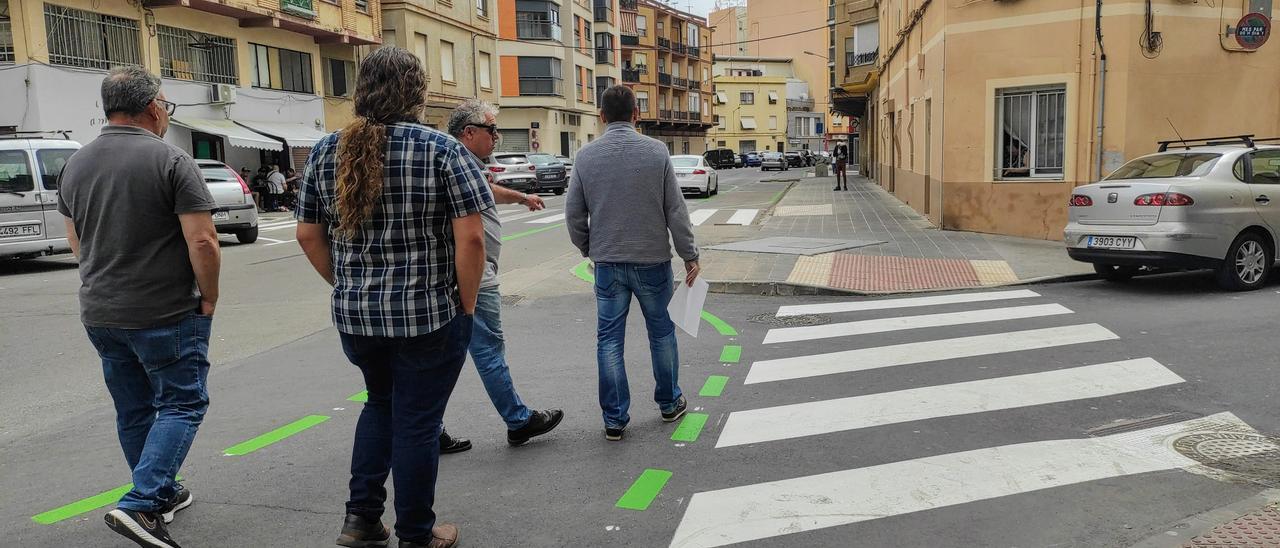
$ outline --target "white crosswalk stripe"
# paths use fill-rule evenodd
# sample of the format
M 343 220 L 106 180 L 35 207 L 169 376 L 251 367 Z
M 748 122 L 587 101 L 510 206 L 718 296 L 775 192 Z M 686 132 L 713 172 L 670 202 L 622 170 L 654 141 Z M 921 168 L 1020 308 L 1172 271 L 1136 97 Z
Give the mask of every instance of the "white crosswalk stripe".
M 712 217 L 716 213 L 720 210 L 716 209 L 699 209 L 694 211 L 690 215 L 690 221 L 693 226 L 700 226 Z
M 1073 313 L 1068 309 L 1056 303 L 1049 304 L 989 309 L 959 312 L 866 320 L 812 326 L 770 329 L 764 340 L 764 344 L 769 344 L 878 333 L 901 330 L 927 328 L 1040 317 Z
M 759 209 L 739 209 L 733 214 L 725 224 L 732 225 L 750 225 L 758 213 Z
M 1008 291 L 981 292 L 910 298 L 900 298 L 877 300 L 866 300 L 808 305 L 781 306 L 776 315 L 782 317 L 810 314 L 830 314 L 834 313 L 919 307 L 950 304 L 985 302 L 1003 300 L 1039 297 L 1041 295 L 1029 290 L 1014 290 Z
M 559 214 L 532 220 L 527 223 L 534 224 L 548 224 L 553 223 L 560 222 L 564 220 L 566 216 L 563 212 Z

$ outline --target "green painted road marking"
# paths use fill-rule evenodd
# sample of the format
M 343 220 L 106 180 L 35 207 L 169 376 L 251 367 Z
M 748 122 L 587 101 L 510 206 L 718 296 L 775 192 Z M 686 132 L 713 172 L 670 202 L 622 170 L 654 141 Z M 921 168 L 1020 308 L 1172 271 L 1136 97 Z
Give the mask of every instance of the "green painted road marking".
M 502 238 L 502 241 L 505 242 L 558 228 L 564 227 L 565 223 L 561 223 L 543 227 L 541 227 L 514 234 L 507 235 Z
M 364 403 L 368 401 L 368 391 L 363 391 L 353 395 L 346 399 L 349 401 L 361 403 Z
M 589 260 L 584 260 L 574 267 L 572 271 L 578 278 L 588 283 L 594 284 L 595 279 L 591 269 Z
M 703 413 L 687 413 L 671 437 L 672 441 L 695 442 L 698 438 L 703 427 L 704 427 L 709 415 Z
M 133 489 L 133 483 L 124 485 L 72 503 L 67 505 L 44 512 L 30 518 L 35 522 L 44 525 L 50 525 L 64 520 L 117 502 L 120 498 Z M 179 476 L 175 479 L 180 482 L 183 478 Z
M 647 509 L 671 477 L 673 472 L 656 469 L 646 469 L 616 503 L 617 508 L 643 511 Z
M 719 318 L 703 309 L 701 314 L 701 318 L 711 324 L 722 336 L 737 336 L 738 332 L 731 326 Z
M 733 363 L 738 363 L 740 360 L 742 351 L 742 347 L 738 345 L 725 345 L 720 356 L 720 362 Z
M 310 415 L 303 418 L 259 436 L 233 446 L 224 450 L 224 454 L 228 456 L 243 456 L 278 442 L 298 433 L 329 420 L 331 417 L 320 415 Z
M 717 397 L 721 395 L 729 379 L 729 376 L 715 375 L 708 377 L 700 391 L 698 396 L 705 397 Z

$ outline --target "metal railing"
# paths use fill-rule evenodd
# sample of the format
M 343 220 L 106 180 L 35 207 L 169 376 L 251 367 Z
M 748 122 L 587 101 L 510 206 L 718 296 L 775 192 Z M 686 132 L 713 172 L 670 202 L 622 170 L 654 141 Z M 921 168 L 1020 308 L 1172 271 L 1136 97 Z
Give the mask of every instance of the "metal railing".
M 672 50 L 676 53 L 682 54 L 682 55 L 687 53 L 687 48 L 686 44 L 677 41 L 672 43 Z
M 548 19 L 522 18 L 517 18 L 517 37 L 520 39 L 543 40 L 551 40 L 562 41 L 562 27 L 557 23 Z
M 689 82 L 687 79 L 676 77 L 672 78 L 672 86 L 674 87 L 686 89 L 688 88 Z
M 688 120 L 696 122 L 701 121 L 701 113 L 697 111 L 688 111 Z
M 671 49 L 671 43 L 669 39 L 661 37 L 657 37 L 657 44 L 659 48 L 669 50 Z
M 660 85 L 672 86 L 672 75 L 664 73 L 658 73 L 658 81 Z
M 879 50 L 878 49 L 862 53 L 850 52 L 846 52 L 845 60 L 846 67 L 859 66 L 873 64 L 878 60 Z
M 525 96 L 563 96 L 563 82 L 562 78 L 550 77 L 519 77 L 519 83 L 520 95 Z
M 160 50 L 161 72 L 162 77 L 218 84 L 238 84 L 237 56 L 235 42 L 229 38 L 190 31 L 184 29 L 162 25 L 157 25 L 157 33 Z
M 659 110 L 659 119 L 673 119 L 673 111 L 669 110 L 661 109 L 663 110 Z
M 138 21 L 81 10 L 46 4 L 44 10 L 50 64 L 106 70 L 116 65 L 140 65 L 142 57 Z
M 622 81 L 628 83 L 640 83 L 640 71 L 633 69 L 622 69 L 621 74 Z
M 613 10 L 607 6 L 594 6 L 594 22 L 603 23 L 614 24 L 615 18 Z
M 701 57 L 701 48 L 697 46 L 689 46 L 687 49 L 687 55 L 691 57 Z

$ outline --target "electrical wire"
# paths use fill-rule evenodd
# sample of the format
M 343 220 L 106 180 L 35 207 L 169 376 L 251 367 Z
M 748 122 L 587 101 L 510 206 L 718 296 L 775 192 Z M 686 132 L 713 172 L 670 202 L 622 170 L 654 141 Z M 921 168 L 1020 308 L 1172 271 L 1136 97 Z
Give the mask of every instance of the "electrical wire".
M 822 30 L 827 30 L 832 27 L 825 24 L 821 26 L 777 35 L 739 41 L 719 43 L 696 47 L 707 49 L 718 47 L 757 43 L 763 41 L 794 36 Z M 667 48 L 641 46 L 605 47 L 598 47 L 594 46 L 582 47 L 572 44 L 565 44 L 558 46 L 567 49 L 590 51 L 625 51 L 656 52 L 667 51 Z M 543 41 L 497 37 L 493 39 L 498 42 L 517 43 L 530 45 L 558 47 L 554 44 L 549 44 Z M 836 21 L 836 25 L 850 21 Z
M 1140 36 L 1138 43 L 1143 54 L 1148 59 L 1153 59 L 1159 56 L 1163 47 L 1163 40 L 1162 33 L 1154 30 L 1154 18 L 1151 0 L 1146 0 L 1145 5 L 1144 30 Z

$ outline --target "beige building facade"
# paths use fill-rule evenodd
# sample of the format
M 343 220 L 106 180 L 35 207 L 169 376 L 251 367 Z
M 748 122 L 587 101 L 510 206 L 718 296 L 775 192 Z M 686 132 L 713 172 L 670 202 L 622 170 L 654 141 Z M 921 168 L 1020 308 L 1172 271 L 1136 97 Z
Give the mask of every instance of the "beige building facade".
M 714 77 L 717 123 L 707 134 L 714 148 L 729 148 L 738 153 L 758 152 L 787 150 L 787 132 L 788 116 L 786 98 L 787 77 L 783 76 L 736 76 L 718 75 Z
M 708 23 L 712 30 L 713 43 L 711 49 L 713 56 L 748 56 L 748 29 L 747 9 L 744 1 L 743 5 L 713 10 L 708 16 Z
M 708 130 L 714 123 L 714 107 L 712 103 L 712 55 L 709 47 L 711 32 L 706 20 L 652 0 L 623 0 L 621 29 L 622 47 L 622 81 L 636 92 L 640 116 L 637 126 L 639 131 L 665 143 L 672 154 L 701 154 L 706 151 Z
M 1048 239 L 1061 239 L 1072 187 L 1098 180 L 1129 159 L 1155 151 L 1157 139 L 1247 134 L 1269 137 L 1280 135 L 1280 46 L 1275 40 L 1251 50 L 1225 28 L 1234 27 L 1250 11 L 1271 3 L 1225 0 L 1215 7 L 1171 0 L 1103 3 L 1099 9 L 1063 0 L 950 4 L 916 0 L 883 0 L 880 4 L 879 88 L 869 109 L 876 128 L 876 181 L 910 206 L 946 228 Z
M 876 92 L 879 81 L 879 12 L 875 0 L 833 0 L 833 17 L 830 22 L 835 32 L 835 61 L 830 67 L 830 78 L 835 84 L 831 90 L 832 110 L 846 117 L 848 123 L 843 126 L 844 135 L 834 134 L 829 138 L 847 140 L 854 163 L 861 175 L 872 177 L 875 172 L 875 124 L 868 121 L 875 120 L 873 113 Z

